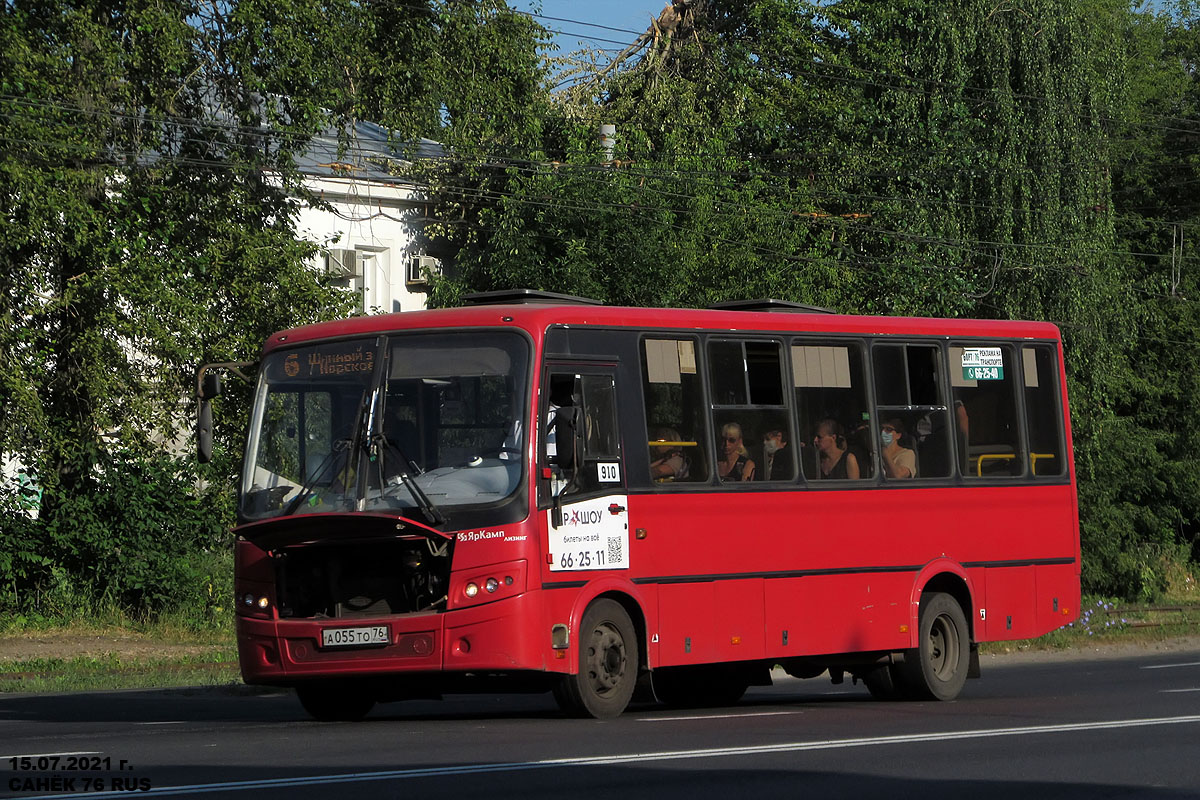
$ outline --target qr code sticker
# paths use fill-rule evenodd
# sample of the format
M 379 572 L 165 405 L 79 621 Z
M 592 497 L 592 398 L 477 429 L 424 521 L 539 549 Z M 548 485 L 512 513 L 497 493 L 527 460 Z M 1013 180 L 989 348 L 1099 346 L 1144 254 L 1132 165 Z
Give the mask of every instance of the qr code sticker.
M 607 554 L 606 561 L 610 564 L 619 564 L 623 562 L 622 543 L 622 537 L 607 537 Z

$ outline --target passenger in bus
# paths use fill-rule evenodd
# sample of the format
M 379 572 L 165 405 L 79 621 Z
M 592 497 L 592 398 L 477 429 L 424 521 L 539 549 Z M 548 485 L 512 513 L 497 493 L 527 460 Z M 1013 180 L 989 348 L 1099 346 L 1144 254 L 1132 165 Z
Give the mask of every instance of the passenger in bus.
M 662 445 L 651 445 L 650 450 L 651 461 L 650 466 L 652 478 L 657 482 L 680 480 L 686 479 L 687 473 L 687 467 L 685 458 L 682 451 L 679 434 L 673 429 L 665 427 L 659 427 L 652 430 L 650 436 L 651 440 L 655 442 L 662 442 Z
M 854 456 L 858 464 L 861 478 L 872 478 L 874 460 L 873 455 L 874 449 L 872 439 L 871 423 L 864 419 L 849 427 L 846 434 L 847 451 Z
M 722 481 L 746 481 L 753 480 L 756 466 L 754 461 L 749 458 L 749 454 L 744 445 L 742 427 L 737 423 L 726 423 L 722 428 L 720 447 L 721 456 L 718 465 L 718 474 Z
M 861 475 L 858 460 L 854 453 L 850 451 L 843 427 L 835 419 L 827 417 L 818 422 L 814 439 L 814 444 L 819 455 L 819 464 L 818 479 L 859 479 Z
M 789 480 L 793 477 L 792 470 L 792 464 L 785 430 L 768 430 L 763 436 L 763 447 L 762 468 L 759 475 L 759 480 Z
M 881 454 L 883 467 L 886 476 L 890 478 L 904 479 L 916 477 L 917 473 L 916 456 L 913 450 L 902 446 L 901 440 L 905 433 L 905 428 L 902 421 L 898 418 L 889 418 L 883 422 L 881 429 L 881 440 L 883 447 Z
M 966 471 L 969 446 L 969 417 L 967 409 L 962 400 L 956 399 L 954 403 L 954 412 L 957 430 L 956 445 L 956 451 L 961 469 Z

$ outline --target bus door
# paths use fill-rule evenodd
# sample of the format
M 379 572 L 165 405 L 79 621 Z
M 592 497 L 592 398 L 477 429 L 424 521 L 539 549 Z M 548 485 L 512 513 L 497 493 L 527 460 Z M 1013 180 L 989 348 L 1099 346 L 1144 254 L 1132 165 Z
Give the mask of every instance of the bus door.
M 616 368 L 612 366 L 549 365 L 543 377 L 539 463 L 539 506 L 545 516 L 550 572 L 573 572 L 629 568 L 629 532 L 626 484 L 622 445 L 617 416 Z

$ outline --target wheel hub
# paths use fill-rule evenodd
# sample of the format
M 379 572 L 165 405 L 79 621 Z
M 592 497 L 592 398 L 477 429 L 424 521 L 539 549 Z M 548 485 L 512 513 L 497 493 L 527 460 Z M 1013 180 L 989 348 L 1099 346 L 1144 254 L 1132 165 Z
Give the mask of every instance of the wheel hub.
M 606 624 L 595 631 L 589 653 L 589 672 L 594 686 L 600 691 L 611 691 L 619 684 L 624 674 L 626 661 L 623 639 L 616 630 Z

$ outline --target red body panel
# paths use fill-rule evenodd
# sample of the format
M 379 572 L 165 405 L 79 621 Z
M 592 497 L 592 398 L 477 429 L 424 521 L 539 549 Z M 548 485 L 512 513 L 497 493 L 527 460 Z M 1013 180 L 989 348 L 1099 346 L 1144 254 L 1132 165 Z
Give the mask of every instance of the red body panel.
M 643 637 L 650 667 L 904 649 L 916 644 L 918 602 L 925 584 L 942 576 L 956 576 L 967 589 L 974 641 L 1035 637 L 1064 625 L 1078 615 L 1080 561 L 1077 505 L 1064 391 L 1063 416 L 1068 480 L 1043 485 L 924 487 L 875 486 L 828 491 L 800 486 L 760 491 L 689 491 L 683 487 L 628 496 L 630 570 L 556 573 L 547 563 L 546 512 L 537 510 L 522 522 L 457 533 L 451 587 L 491 565 L 524 562 L 524 590 L 500 600 L 462 607 L 456 596 L 444 612 L 354 620 L 287 620 L 238 617 L 239 652 L 245 680 L 256 683 L 287 683 L 306 678 L 405 672 L 566 671 L 576 662 L 574 638 L 588 602 L 603 594 L 623 599 Z M 524 329 L 534 340 L 536 363 L 542 363 L 544 334 L 550 325 L 625 327 L 640 329 L 923 335 L 1058 340 L 1058 329 L 1047 323 L 540 305 L 512 305 L 363 317 L 282 332 L 271 337 L 264 351 L 314 340 L 411 329 L 508 327 Z M 387 647 L 321 651 L 321 628 L 388 624 L 392 641 Z M 243 540 L 238 549 L 239 593 L 266 591 L 270 580 L 259 549 Z M 568 651 L 552 648 L 551 630 L 558 623 L 572 631 Z M 535 481 L 529 481 L 529 506 L 536 509 Z M 528 424 L 536 431 L 536 409 L 529 409 Z

